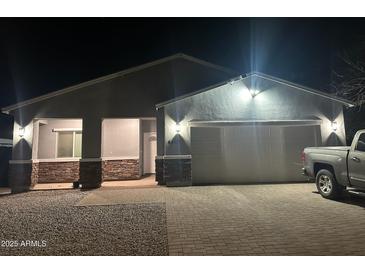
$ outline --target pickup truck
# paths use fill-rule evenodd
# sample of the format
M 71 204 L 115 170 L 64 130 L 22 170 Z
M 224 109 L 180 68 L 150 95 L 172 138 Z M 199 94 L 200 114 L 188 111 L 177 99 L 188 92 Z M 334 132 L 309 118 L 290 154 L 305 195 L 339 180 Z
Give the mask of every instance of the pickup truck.
M 319 193 L 325 198 L 332 199 L 338 199 L 346 189 L 353 188 L 360 190 L 365 190 L 365 130 L 361 130 L 356 133 L 354 138 L 350 147 L 311 147 L 305 148 L 302 154 L 303 168 L 303 174 L 312 179 L 314 179 Z

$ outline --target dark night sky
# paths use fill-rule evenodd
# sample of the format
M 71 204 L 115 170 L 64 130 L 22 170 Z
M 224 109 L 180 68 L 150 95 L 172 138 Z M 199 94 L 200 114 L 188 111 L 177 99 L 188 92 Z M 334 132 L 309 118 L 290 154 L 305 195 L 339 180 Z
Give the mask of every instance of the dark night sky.
M 256 70 L 315 88 L 327 90 L 335 57 L 338 52 L 355 44 L 361 35 L 365 34 L 365 21 L 361 19 L 235 19 L 191 19 L 187 18 L 175 19 L 112 19 L 108 18 L 86 19 L 30 19 L 0 19 L 0 75 L 1 107 L 75 84 L 176 53 L 181 52 L 234 69 L 242 73 Z

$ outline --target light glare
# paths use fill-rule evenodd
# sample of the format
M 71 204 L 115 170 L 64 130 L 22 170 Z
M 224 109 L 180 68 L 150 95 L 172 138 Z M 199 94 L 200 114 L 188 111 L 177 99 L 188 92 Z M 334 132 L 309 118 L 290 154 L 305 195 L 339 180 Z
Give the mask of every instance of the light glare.
M 174 127 L 174 130 L 176 134 L 179 134 L 181 129 L 181 127 L 179 123 L 176 123 Z
M 254 89 L 250 89 L 250 93 L 252 97 L 254 97 L 260 92 L 258 90 Z
M 18 132 L 19 137 L 22 138 L 24 137 L 25 133 L 25 128 L 23 127 L 19 127 Z

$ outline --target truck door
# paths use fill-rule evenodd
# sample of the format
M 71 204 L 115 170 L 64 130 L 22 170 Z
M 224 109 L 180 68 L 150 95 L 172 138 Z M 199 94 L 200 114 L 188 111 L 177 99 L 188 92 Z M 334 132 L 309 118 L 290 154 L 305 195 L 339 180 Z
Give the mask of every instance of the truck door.
M 350 151 L 349 154 L 348 163 L 349 171 L 349 175 L 351 183 L 354 186 L 365 187 L 365 133 L 361 133 L 358 138 L 358 140 L 355 145 L 352 146 Z M 356 137 L 355 135 L 355 139 L 356 141 Z

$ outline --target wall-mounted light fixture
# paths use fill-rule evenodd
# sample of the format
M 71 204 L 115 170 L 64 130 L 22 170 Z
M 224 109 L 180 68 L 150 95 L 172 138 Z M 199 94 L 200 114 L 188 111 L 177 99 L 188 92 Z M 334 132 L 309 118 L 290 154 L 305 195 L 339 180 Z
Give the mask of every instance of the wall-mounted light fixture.
M 331 124 L 332 131 L 335 131 L 333 132 L 337 131 L 338 127 L 336 120 L 335 122 L 334 120 Z
M 174 129 L 173 129 L 176 134 L 179 134 L 181 129 L 181 127 L 179 123 L 177 123 L 174 125 Z
M 18 132 L 19 137 L 22 138 L 24 137 L 25 133 L 25 128 L 23 127 L 19 127 Z
M 256 96 L 258 93 L 259 95 L 259 91 L 255 89 L 251 89 L 249 90 L 252 97 L 252 98 Z

